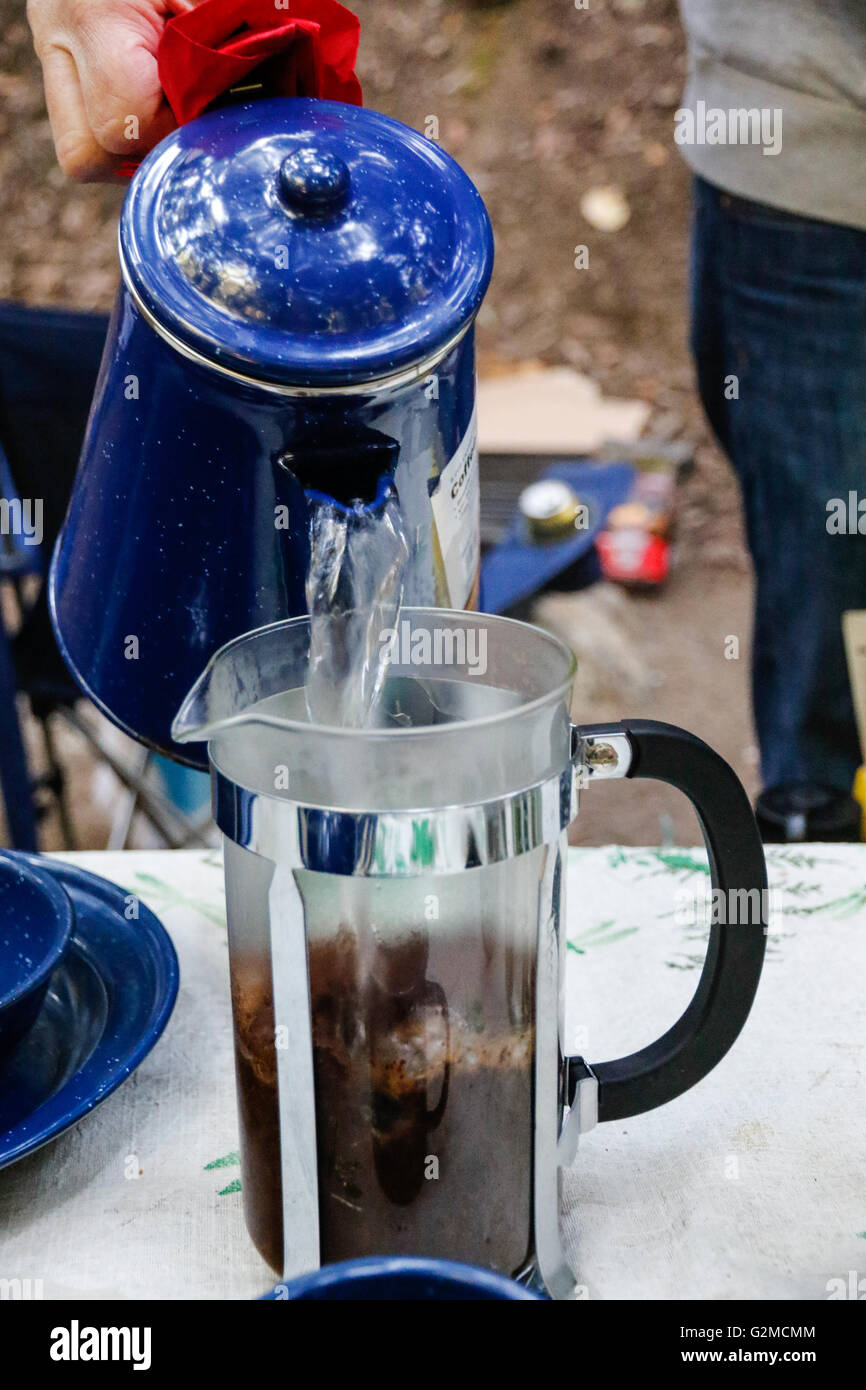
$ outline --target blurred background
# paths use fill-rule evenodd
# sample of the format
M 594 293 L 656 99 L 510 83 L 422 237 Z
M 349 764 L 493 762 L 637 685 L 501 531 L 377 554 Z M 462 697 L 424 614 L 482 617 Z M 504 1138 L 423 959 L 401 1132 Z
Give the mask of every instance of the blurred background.
M 352 0 L 363 26 L 358 70 L 367 104 L 422 130 L 435 117 L 441 143 L 474 178 L 491 212 L 497 247 L 496 273 L 478 325 L 481 382 L 493 383 L 515 369 L 569 368 L 596 385 L 604 399 L 641 403 L 641 439 L 691 462 L 677 481 L 669 578 L 652 593 L 603 581 L 577 593 L 545 593 L 529 605 L 529 614 L 570 640 L 580 660 L 574 714 L 580 723 L 639 715 L 681 723 L 716 746 L 754 794 L 758 761 L 749 714 L 748 679 L 751 583 L 736 489 L 727 465 L 711 441 L 695 395 L 687 341 L 689 177 L 672 138 L 684 77 L 684 47 L 675 0 L 593 0 L 585 11 L 564 0 L 418 0 L 410 6 Z M 104 312 L 111 306 L 118 278 L 115 243 L 122 188 L 72 184 L 56 166 L 40 77 L 21 0 L 0 0 L 0 300 Z M 66 775 L 65 813 L 46 784 L 38 828 L 41 849 L 164 843 L 158 810 L 167 811 L 168 843 L 197 843 L 208 837 L 204 786 L 171 786 L 157 770 L 144 768 L 141 751 L 83 702 L 67 717 L 34 720 L 28 700 L 18 697 L 32 769 L 50 779 L 54 761 Z M 592 791 L 572 832 L 576 843 L 695 843 L 697 824 L 680 796 L 665 787 L 611 784 Z M 144 779 L 155 799 L 147 816 L 117 778 L 123 771 Z M 6 623 L 14 630 L 20 586 L 39 586 L 37 575 L 2 584 Z M 481 397 L 481 436 L 497 427 Z M 481 474 L 495 495 L 495 464 L 488 460 Z M 588 266 L 575 269 L 577 245 L 588 247 Z M 51 411 L 52 382 L 44 382 L 44 410 Z M 171 798 L 184 812 L 182 828 L 173 819 Z M 0 823 L 0 843 L 9 843 L 8 829 Z

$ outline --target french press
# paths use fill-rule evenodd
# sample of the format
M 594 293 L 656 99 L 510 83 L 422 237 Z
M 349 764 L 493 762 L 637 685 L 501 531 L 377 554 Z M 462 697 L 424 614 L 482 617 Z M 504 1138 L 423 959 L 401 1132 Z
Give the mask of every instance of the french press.
M 357 1255 L 412 1253 L 481 1263 L 566 1296 L 574 1286 L 559 1237 L 559 1170 L 574 1159 L 579 1134 L 597 1122 L 632 1116 L 673 1099 L 707 1075 L 738 1036 L 752 1004 L 765 950 L 766 878 L 762 848 L 748 800 L 732 769 L 702 741 L 674 726 L 637 720 L 592 729 L 569 720 L 575 658 L 556 638 L 532 626 L 482 614 L 414 608 L 387 632 L 387 669 L 380 723 L 365 730 L 315 726 L 307 720 L 303 689 L 309 646 L 307 619 L 278 623 L 239 638 L 215 655 L 183 704 L 172 729 L 177 740 L 208 740 L 216 821 L 223 832 L 245 1206 L 250 1232 L 264 1256 L 286 1275 Z M 682 789 L 693 801 L 706 837 L 715 901 L 727 904 L 711 926 L 705 963 L 693 1001 L 663 1037 L 631 1056 L 597 1064 L 562 1055 L 566 836 L 582 789 L 608 777 L 657 778 Z

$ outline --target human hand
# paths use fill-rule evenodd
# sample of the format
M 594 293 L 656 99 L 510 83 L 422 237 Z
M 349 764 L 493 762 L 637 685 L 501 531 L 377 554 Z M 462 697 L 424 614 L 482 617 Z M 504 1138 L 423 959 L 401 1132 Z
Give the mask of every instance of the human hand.
M 27 0 L 27 14 L 37 55 L 42 64 L 46 100 L 58 161 L 66 174 L 83 181 L 115 181 L 121 166 L 131 159 L 139 159 L 177 125 L 159 83 L 156 52 L 165 24 L 170 17 L 193 8 L 193 0 Z

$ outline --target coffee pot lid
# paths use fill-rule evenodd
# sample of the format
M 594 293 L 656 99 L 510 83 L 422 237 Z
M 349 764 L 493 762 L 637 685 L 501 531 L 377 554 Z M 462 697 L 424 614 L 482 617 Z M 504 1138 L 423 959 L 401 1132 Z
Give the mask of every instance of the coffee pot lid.
M 120 251 L 125 281 L 154 326 L 186 353 L 219 368 L 277 387 L 340 388 L 399 377 L 433 360 L 458 338 L 480 307 L 492 271 L 492 233 L 483 201 L 469 177 L 435 142 L 389 117 L 363 108 L 324 100 L 277 98 L 219 109 L 175 130 L 150 153 L 131 182 L 121 218 Z

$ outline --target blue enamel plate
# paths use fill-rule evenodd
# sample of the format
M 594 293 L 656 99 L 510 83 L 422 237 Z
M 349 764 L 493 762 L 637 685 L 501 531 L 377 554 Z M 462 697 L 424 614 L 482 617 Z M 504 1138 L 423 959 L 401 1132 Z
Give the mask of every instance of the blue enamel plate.
M 345 1261 L 326 1266 L 278 1285 L 259 1301 L 301 1300 L 306 1301 L 435 1301 L 543 1301 L 543 1295 L 497 1272 L 459 1262 L 425 1257 L 401 1256 L 375 1256 Z
M 75 931 L 61 963 L 54 971 L 37 1021 L 0 1072 L 0 1169 L 53 1140 L 96 1107 L 126 1080 L 156 1043 L 167 1023 L 177 997 L 179 974 L 176 952 L 163 926 L 151 911 L 139 902 L 137 919 L 127 921 L 128 894 L 122 889 L 79 868 L 28 854 L 19 857 L 64 887 L 76 913 Z

